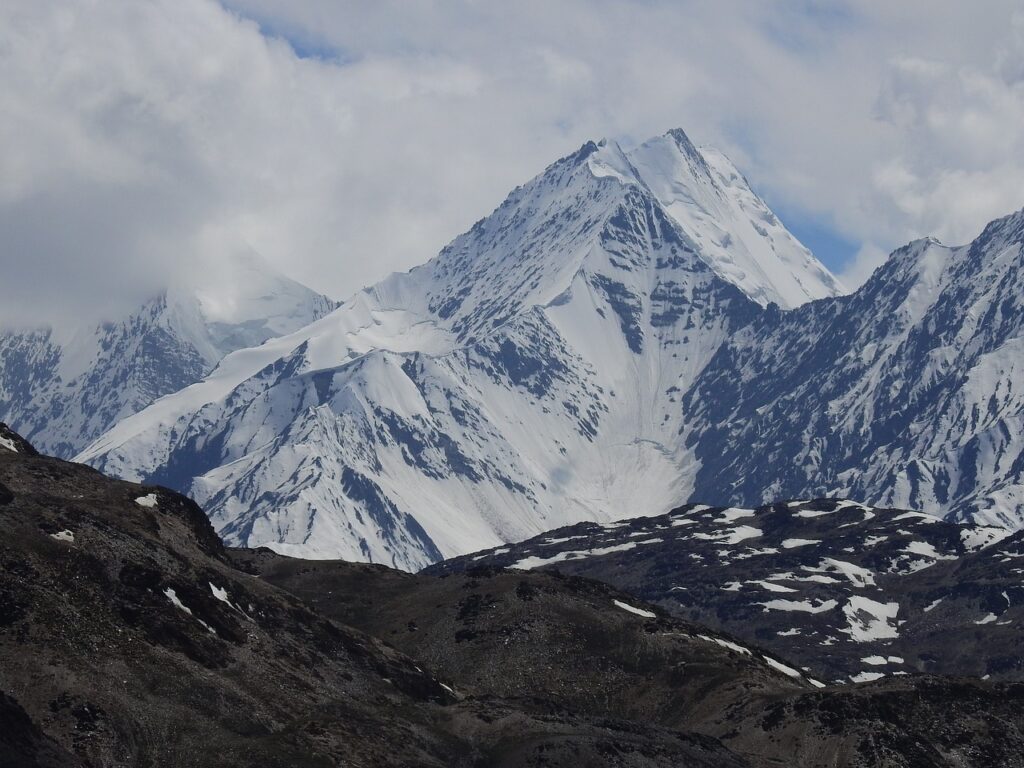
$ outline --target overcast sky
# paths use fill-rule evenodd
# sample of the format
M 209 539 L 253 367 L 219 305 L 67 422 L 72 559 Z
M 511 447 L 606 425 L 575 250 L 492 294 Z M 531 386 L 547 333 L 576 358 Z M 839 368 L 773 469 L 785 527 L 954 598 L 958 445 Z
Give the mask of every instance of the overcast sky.
M 228 252 L 253 249 L 292 276 L 336 298 L 432 257 L 445 243 L 497 206 L 509 191 L 590 138 L 613 137 L 628 146 L 678 125 L 694 139 L 724 149 L 779 215 L 848 284 L 857 285 L 892 248 L 929 233 L 951 244 L 969 241 L 988 220 L 1024 206 L 1024 15 L 1017 2 L 908 0 L 889 2 L 582 0 L 507 1 L 165 0 L 0 0 L 0 322 L 114 315 L 182 272 L 194 272 Z

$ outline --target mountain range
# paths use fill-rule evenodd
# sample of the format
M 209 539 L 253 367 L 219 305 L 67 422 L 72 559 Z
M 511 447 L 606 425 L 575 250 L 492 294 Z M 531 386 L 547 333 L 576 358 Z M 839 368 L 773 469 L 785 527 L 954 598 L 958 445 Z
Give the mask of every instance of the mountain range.
M 625 153 L 613 142 L 588 143 L 509 195 L 501 206 L 422 267 L 388 278 L 301 331 L 229 356 L 203 381 L 122 422 L 78 456 L 108 473 L 184 489 L 204 504 L 222 535 L 232 544 L 265 545 L 293 555 L 372 560 L 413 570 L 443 557 L 527 536 L 577 520 L 618 518 L 629 508 L 663 512 L 691 494 L 693 455 L 678 435 L 684 426 L 679 400 L 724 342 L 772 304 L 788 307 L 841 292 L 840 284 L 791 236 L 722 154 L 695 147 L 681 131 L 673 131 Z
M 1024 406 L 1020 389 L 1021 277 L 1024 211 L 994 222 L 969 246 L 949 247 L 927 238 L 897 250 L 862 287 L 850 294 L 784 227 L 724 155 L 674 130 L 625 152 L 612 141 L 589 142 L 510 194 L 500 207 L 420 267 L 388 278 L 293 332 L 233 351 L 203 377 L 135 413 L 102 420 L 115 423 L 75 457 L 125 480 L 165 484 L 196 497 L 227 542 L 306 557 L 366 560 L 414 570 L 449 557 L 528 538 L 564 525 L 663 513 L 687 502 L 752 508 L 786 498 L 844 497 L 870 506 L 914 508 L 953 520 L 1018 528 L 1023 524 Z M 33 435 L 66 428 L 44 408 Z M 11 416 L 39 412 L 39 398 L 27 393 Z M 17 360 L 6 366 L 17 381 L 26 379 Z

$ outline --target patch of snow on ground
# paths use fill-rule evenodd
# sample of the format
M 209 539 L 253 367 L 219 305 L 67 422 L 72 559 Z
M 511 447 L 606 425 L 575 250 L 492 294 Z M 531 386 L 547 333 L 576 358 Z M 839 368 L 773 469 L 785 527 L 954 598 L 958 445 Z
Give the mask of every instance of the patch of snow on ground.
M 912 541 L 905 547 L 904 551 L 909 553 L 931 558 L 937 560 L 957 560 L 957 555 L 943 555 L 937 551 L 931 543 L 920 541 Z
M 894 656 L 890 656 L 886 657 L 878 655 L 873 655 L 861 659 L 862 663 L 868 664 L 874 666 L 883 666 L 892 663 L 901 664 L 905 661 L 902 657 Z
M 652 612 L 629 605 L 618 600 L 613 600 L 614 604 L 621 609 L 639 616 L 647 618 L 656 618 L 656 614 Z
M 631 542 L 607 547 L 588 550 L 577 550 L 560 552 L 548 558 L 533 556 L 527 557 L 509 566 L 509 568 L 523 570 L 530 570 L 541 566 L 565 561 L 571 559 L 578 559 L 602 556 L 614 552 L 630 550 L 641 544 L 653 543 L 662 539 L 640 542 Z
M 992 527 L 977 527 L 973 528 L 965 528 L 961 530 L 961 540 L 965 547 L 970 551 L 974 551 L 982 549 L 1011 535 L 1012 531 L 1007 529 Z
M 771 667 L 793 678 L 799 678 L 803 677 L 802 673 L 768 656 L 762 656 L 763 660 Z
M 843 575 L 856 587 L 862 587 L 875 586 L 874 575 L 872 571 L 854 564 L 830 558 L 824 558 L 817 567 L 802 566 L 803 570 L 813 573 L 829 572 Z
M 832 510 L 800 510 L 795 513 L 795 517 L 806 518 L 815 518 L 833 514 L 839 511 L 839 508 Z
M 209 582 L 210 589 L 214 597 L 218 600 L 226 604 L 233 609 L 236 607 L 229 601 L 227 590 L 216 586 L 211 582 Z
M 572 536 L 560 538 L 555 538 L 545 539 L 540 542 L 543 545 L 547 546 L 559 544 L 583 538 L 588 538 L 584 535 L 578 535 L 576 536 Z M 495 551 L 490 554 L 497 554 Z
M 752 584 L 757 585 L 768 591 L 786 593 L 792 593 L 797 591 L 795 589 L 772 583 L 772 582 L 761 580 L 752 580 L 745 582 L 748 584 Z
M 73 543 L 74 541 L 74 533 L 70 530 L 64 530 L 53 534 L 50 534 L 51 538 L 59 541 L 63 541 Z
M 994 614 L 990 613 L 980 620 L 973 622 L 977 625 L 982 625 L 991 623 L 996 621 L 998 617 Z
M 863 671 L 855 675 L 851 676 L 851 680 L 856 683 L 860 683 L 871 682 L 882 678 L 886 675 L 882 672 L 868 671 Z
M 697 634 L 698 637 L 706 641 L 715 643 L 730 650 L 746 655 L 752 655 L 750 650 L 736 643 L 727 640 L 723 638 L 713 637 L 707 635 Z
M 899 603 L 881 603 L 862 596 L 852 596 L 843 608 L 849 624 L 848 628 L 839 630 L 849 635 L 857 642 L 868 642 L 899 637 L 895 622 L 899 609 Z
M 484 554 L 478 555 L 472 558 L 474 561 L 482 559 L 487 557 L 500 555 L 508 553 L 511 549 L 507 548 L 501 548 L 486 552 Z
M 922 610 L 926 613 L 929 612 L 939 605 L 943 600 L 943 598 L 938 598 L 931 603 L 926 607 Z
M 728 529 L 714 534 L 700 533 L 693 534 L 692 538 L 707 540 L 720 541 L 727 544 L 736 544 L 748 539 L 763 536 L 763 531 L 753 527 L 744 525 L 740 525 L 733 529 Z
M 156 493 L 151 493 L 149 494 L 135 499 L 136 504 L 145 508 L 155 508 L 158 502 Z
M 924 513 L 911 511 L 904 513 L 893 518 L 894 521 L 897 521 L 911 519 L 917 519 L 919 523 L 926 524 L 937 523 L 942 521 L 942 519 L 938 517 Z
M 747 559 L 756 556 L 774 554 L 778 554 L 779 550 L 773 547 L 765 547 L 767 548 L 753 549 L 748 549 L 742 552 L 734 554 L 734 559 Z
M 731 523 L 738 519 L 753 517 L 755 514 L 754 510 L 737 508 L 727 508 L 721 512 L 721 516 L 715 519 L 714 522 L 719 523 Z
M 164 594 L 174 606 L 192 616 L 192 611 L 180 601 L 176 594 L 175 589 L 168 587 L 164 590 Z
M 821 540 L 813 540 L 798 538 L 791 538 L 789 539 L 785 539 L 782 543 L 782 547 L 785 549 L 789 549 L 816 544 L 820 544 Z
M 767 610 L 793 611 L 810 613 L 814 614 L 823 612 L 834 609 L 838 604 L 837 600 L 831 599 L 816 602 L 809 600 L 798 601 L 782 599 L 774 599 L 760 604 Z
M 0 436 L 0 447 L 1 447 L 16 453 L 18 452 L 16 445 L 13 440 Z

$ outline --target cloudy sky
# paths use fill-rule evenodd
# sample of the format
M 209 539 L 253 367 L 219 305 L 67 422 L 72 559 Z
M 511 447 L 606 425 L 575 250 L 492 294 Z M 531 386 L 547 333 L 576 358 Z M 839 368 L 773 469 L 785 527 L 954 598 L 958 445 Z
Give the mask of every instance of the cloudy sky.
M 676 126 L 726 151 L 791 229 L 852 286 L 893 248 L 927 233 L 954 244 L 970 240 L 988 220 L 1024 206 L 1024 15 L 1015 1 L 903 0 L 899 2 L 784 0 L 495 1 L 183 0 L 0 0 L 0 321 L 24 323 L 115 314 L 177 275 L 195 274 L 226 253 L 254 250 L 295 278 L 340 299 L 387 274 L 420 263 L 498 204 L 508 191 L 590 138 L 612 137 L 627 146 Z

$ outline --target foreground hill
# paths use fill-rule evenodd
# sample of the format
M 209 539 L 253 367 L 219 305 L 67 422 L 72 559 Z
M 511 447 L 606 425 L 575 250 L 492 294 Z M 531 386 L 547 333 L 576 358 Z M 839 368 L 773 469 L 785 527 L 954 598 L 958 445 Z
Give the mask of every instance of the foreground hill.
M 29 444 L 0 424 L 0 765 L 6 766 L 525 766 L 864 766 L 979 766 L 1023 764 L 1024 686 L 917 677 L 845 689 L 825 688 L 773 653 L 679 619 L 601 583 L 551 574 L 482 570 L 463 575 L 416 576 L 377 566 L 289 559 L 267 550 L 225 550 L 198 506 L 169 490 L 110 480 L 89 468 L 37 455 Z
M 601 754 L 615 753 L 620 765 L 746 765 L 712 739 L 671 732 L 638 723 L 611 722 L 567 710 L 542 697 L 521 703 L 458 693 L 407 656 L 358 631 L 329 620 L 292 595 L 239 568 L 215 536 L 206 517 L 191 501 L 166 490 L 109 480 L 89 468 L 35 455 L 29 445 L 0 425 L 0 701 L 0 766 L 139 766 L 524 765 L 542 756 L 547 765 L 603 764 Z
M 1024 766 L 1024 758 L 1016 751 L 1022 740 L 1024 685 L 913 675 L 873 683 L 821 688 L 788 662 L 758 647 L 673 618 L 655 606 L 608 592 L 609 588 L 585 579 L 544 572 L 505 571 L 484 567 L 444 576 L 409 575 L 374 565 L 292 560 L 264 550 L 249 557 L 264 579 L 302 595 L 326 614 L 375 634 L 445 674 L 459 690 L 484 690 L 522 700 L 542 695 L 562 705 L 608 717 L 636 719 L 672 729 L 692 729 L 718 739 L 754 766 L 834 767 Z M 781 684 L 766 676 L 762 659 L 785 677 Z M 728 664 L 715 657 L 722 648 L 730 658 Z

